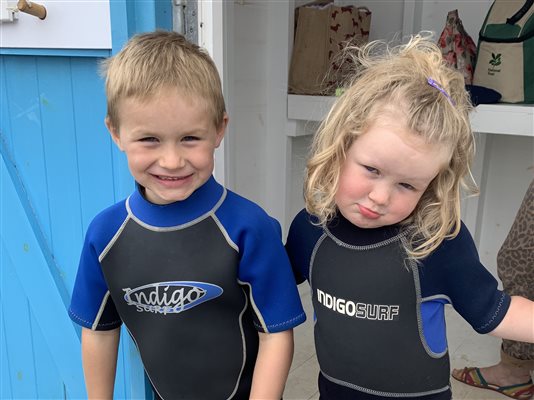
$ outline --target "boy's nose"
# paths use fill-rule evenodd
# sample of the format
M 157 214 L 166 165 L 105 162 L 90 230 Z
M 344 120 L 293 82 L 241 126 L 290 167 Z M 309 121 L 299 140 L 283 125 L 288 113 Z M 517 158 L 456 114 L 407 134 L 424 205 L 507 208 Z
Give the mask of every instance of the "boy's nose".
M 182 168 L 185 164 L 185 160 L 183 156 L 176 149 L 172 148 L 173 149 L 167 149 L 163 151 L 160 157 L 159 163 L 161 167 L 170 170 L 174 170 Z

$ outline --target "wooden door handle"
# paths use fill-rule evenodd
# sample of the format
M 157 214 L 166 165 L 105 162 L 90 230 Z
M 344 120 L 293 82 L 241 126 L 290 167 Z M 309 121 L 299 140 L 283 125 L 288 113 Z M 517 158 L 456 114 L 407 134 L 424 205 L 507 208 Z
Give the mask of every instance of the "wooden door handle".
M 19 11 L 35 16 L 43 20 L 46 18 L 47 13 L 46 9 L 43 5 L 33 2 L 26 0 L 18 0 L 17 7 Z

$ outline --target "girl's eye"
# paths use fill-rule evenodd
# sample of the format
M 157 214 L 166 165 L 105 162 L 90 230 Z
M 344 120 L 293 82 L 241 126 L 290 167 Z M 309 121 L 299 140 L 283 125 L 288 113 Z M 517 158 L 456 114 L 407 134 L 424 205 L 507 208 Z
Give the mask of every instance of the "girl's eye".
M 157 142 L 158 140 L 157 138 L 153 137 L 145 137 L 140 139 L 141 142 L 149 142 L 147 143 Z
M 364 165 L 363 167 L 368 171 L 372 173 L 374 173 L 378 174 L 379 171 L 376 168 Z
M 416 190 L 415 189 L 412 185 L 405 183 L 400 183 L 400 187 L 401 186 L 406 189 L 412 191 Z

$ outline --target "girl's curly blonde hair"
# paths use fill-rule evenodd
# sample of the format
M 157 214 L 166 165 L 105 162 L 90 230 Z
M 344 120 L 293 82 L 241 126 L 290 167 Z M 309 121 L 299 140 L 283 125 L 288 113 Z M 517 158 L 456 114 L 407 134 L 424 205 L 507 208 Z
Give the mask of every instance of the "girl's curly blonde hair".
M 348 49 L 354 56 L 356 72 L 320 127 L 313 140 L 310 157 L 307 164 L 304 192 L 307 211 L 318 217 L 320 224 L 325 225 L 334 217 L 337 211 L 334 199 L 337 190 L 340 173 L 348 149 L 371 125 L 386 114 L 403 115 L 398 123 L 403 123 L 405 128 L 424 139 L 426 143 L 437 144 L 450 154 L 450 159 L 427 188 L 413 212 L 403 223 L 417 228 L 411 229 L 406 250 L 409 258 L 415 260 L 424 258 L 437 248 L 445 239 L 455 237 L 460 230 L 460 200 L 462 187 L 474 193 L 476 188 L 471 175 L 470 166 L 474 153 L 474 140 L 468 113 L 472 110 L 462 74 L 445 66 L 440 50 L 426 35 L 414 35 L 405 45 L 390 46 L 382 41 L 375 41 L 361 47 Z M 428 79 L 432 79 L 442 90 L 429 84 Z

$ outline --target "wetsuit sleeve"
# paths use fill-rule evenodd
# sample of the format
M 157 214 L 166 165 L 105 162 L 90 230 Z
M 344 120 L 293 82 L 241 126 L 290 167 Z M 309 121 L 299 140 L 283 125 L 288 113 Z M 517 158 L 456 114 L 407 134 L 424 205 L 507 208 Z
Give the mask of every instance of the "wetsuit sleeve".
M 254 315 L 256 330 L 264 332 L 273 333 L 290 329 L 304 322 L 306 317 L 300 299 L 289 261 L 281 240 L 281 231 L 279 223 L 268 215 L 258 206 L 248 201 L 237 200 L 231 192 L 228 203 L 219 209 L 217 214 L 232 240 L 237 246 L 240 259 L 238 269 L 238 280 L 248 293 Z
M 440 292 L 444 293 L 449 297 L 454 308 L 478 333 L 488 333 L 495 329 L 503 319 L 510 305 L 510 296 L 498 289 L 498 282 L 493 276 L 481 263 L 473 240 L 466 226 L 462 223 L 461 229 L 458 235 L 453 239 L 444 241 L 440 248 L 431 255 L 425 263 L 422 272 L 423 278 L 428 285 L 422 290 L 424 297 Z
M 95 218 L 89 227 L 84 242 L 70 306 L 68 312 L 71 319 L 78 324 L 86 328 L 94 330 L 110 330 L 120 326 L 122 322 L 109 293 L 108 287 L 104 278 L 99 260 L 99 256 L 113 236 L 116 227 L 120 225 L 120 220 L 124 219 L 125 215 L 109 215 L 106 211 Z
M 297 215 L 292 222 L 289 231 L 285 247 L 297 282 L 299 284 L 309 279 L 309 266 L 313 250 L 317 241 L 322 233 L 322 229 L 312 224 L 313 218 L 305 210 L 301 210 Z

